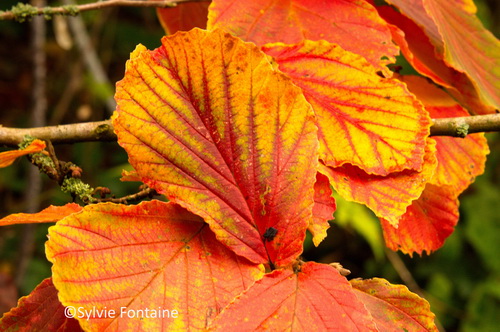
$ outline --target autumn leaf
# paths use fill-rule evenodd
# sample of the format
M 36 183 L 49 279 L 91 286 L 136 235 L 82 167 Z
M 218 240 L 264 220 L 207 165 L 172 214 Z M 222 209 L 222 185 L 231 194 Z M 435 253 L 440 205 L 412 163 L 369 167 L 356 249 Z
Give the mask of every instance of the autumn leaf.
M 348 331 L 377 331 L 371 318 L 364 306 L 357 298 L 348 281 L 334 268 L 327 265 L 310 262 L 302 265 L 301 270 L 295 273 L 291 270 L 276 270 L 265 276 L 223 310 L 213 323 L 210 330 L 237 331 L 253 331 L 257 330 L 280 331 L 325 331 L 329 330 Z
M 436 83 L 445 87 L 450 94 L 473 114 L 486 114 L 494 112 L 496 108 L 481 100 L 477 90 L 470 78 L 465 73 L 461 72 L 446 64 L 442 57 L 436 57 L 436 48 L 431 42 L 429 38 L 423 31 L 421 27 L 411 20 L 389 6 L 379 6 L 377 9 L 379 13 L 387 22 L 391 23 L 390 28 L 395 42 L 400 46 L 401 50 L 405 57 L 415 70 L 421 74 L 430 78 Z
M 173 34 L 178 31 L 187 31 L 196 27 L 205 29 L 207 24 L 208 7 L 211 1 L 200 1 L 198 2 L 185 2 L 177 3 L 175 7 L 167 8 L 157 8 L 156 11 L 161 24 L 167 34 Z
M 152 188 L 205 219 L 220 241 L 240 255 L 256 263 L 272 262 L 279 267 L 289 264 L 301 254 L 306 228 L 311 223 L 317 160 L 317 133 L 312 110 L 299 89 L 285 76 L 273 68 L 268 59 L 255 45 L 247 43 L 220 31 L 208 32 L 197 29 L 163 38 L 161 47 L 153 51 L 148 51 L 140 45 L 132 55 L 124 79 L 117 83 L 116 97 L 118 108 L 113 120 L 119 143 L 128 153 L 130 162 L 142 180 Z M 278 231 L 272 241 L 265 241 L 263 236 L 271 227 Z
M 452 188 L 445 186 L 436 186 L 428 183 L 421 196 L 410 205 L 404 215 L 399 219 L 397 228 L 387 221 L 381 218 L 381 222 L 386 246 L 392 250 L 401 250 L 403 253 L 411 255 L 414 253 L 422 254 L 425 250 L 429 254 L 442 246 L 446 238 L 451 235 L 458 220 L 459 215 L 458 210 L 458 201 Z
M 420 25 L 436 49 L 438 56 L 442 57 L 445 62 L 457 70 L 465 73 L 471 78 L 484 102 L 498 109 L 500 108 L 500 96 L 498 92 L 500 88 L 500 42 L 494 37 L 492 33 L 485 29 L 480 21 L 476 16 L 476 8 L 472 0 L 457 0 L 453 1 L 445 0 L 403 0 L 389 0 L 388 2 L 396 6 L 407 16 Z
M 461 193 L 474 181 L 475 177 L 482 174 L 485 168 L 486 157 L 489 152 L 487 141 L 483 133 L 469 134 L 466 138 L 446 137 L 432 137 L 436 142 L 437 155 L 438 164 L 434 175 L 430 182 L 436 185 L 445 185 L 453 188 L 454 192 L 453 196 L 457 197 Z M 415 94 L 422 102 L 432 118 L 436 119 L 441 118 L 464 117 L 470 115 L 461 106 L 442 90 L 431 84 L 423 78 L 415 76 L 402 76 L 398 78 L 403 80 L 407 85 L 411 92 Z
M 54 286 L 51 278 L 47 278 L 35 288 L 32 293 L 20 299 L 17 307 L 10 310 L 10 312 L 4 314 L 0 321 L 0 330 L 5 332 L 16 331 L 45 331 L 74 332 L 83 331 L 76 319 L 66 317 L 67 309 L 59 302 L 57 289 Z
M 217 241 L 213 233 L 201 218 L 174 204 L 151 200 L 132 207 L 109 203 L 86 206 L 82 212 L 68 217 L 49 229 L 49 240 L 46 245 L 47 258 L 53 263 L 53 282 L 59 292 L 59 298 L 64 305 L 95 313 L 89 320 L 76 316 L 85 330 L 135 331 L 140 330 L 188 330 L 203 329 L 210 320 L 237 295 L 263 276 L 263 268 L 237 256 Z
M 314 199 L 315 202 L 313 208 L 313 220 L 308 229 L 312 235 L 312 240 L 315 246 L 317 246 L 327 237 L 327 231 L 330 226 L 328 221 L 334 219 L 333 214 L 336 209 L 336 205 L 334 197 L 332 196 L 332 192 L 328 178 L 324 175 L 317 172 L 316 181 L 314 185 L 315 194 Z
M 77 204 L 73 203 L 69 203 L 63 206 L 51 206 L 37 213 L 19 213 L 10 215 L 1 219 L 0 220 L 0 226 L 4 226 L 17 224 L 38 223 L 45 223 L 56 222 L 72 214 L 80 211 L 83 208 Z
M 357 298 L 362 301 L 375 321 L 378 331 L 391 332 L 409 331 L 416 332 L 420 332 L 438 331 L 434 321 L 435 315 L 431 312 L 429 303 L 424 299 L 409 291 L 407 287 L 402 285 L 393 285 L 381 278 L 367 279 L 369 280 L 354 279 L 350 281 Z
M 331 184 L 338 194 L 348 201 L 352 201 L 366 205 L 369 208 L 380 218 L 384 218 L 389 221 L 392 225 L 397 226 L 399 217 L 405 213 L 407 207 L 416 199 L 420 196 L 426 185 L 433 176 L 437 163 L 435 155 L 435 142 L 428 139 L 424 161 L 423 168 L 421 172 L 407 170 L 401 172 L 393 173 L 387 176 L 378 176 L 368 174 L 357 167 L 347 164 L 341 167 L 333 168 L 324 165 L 320 165 L 319 171 L 327 176 Z
M 18 158 L 25 155 L 42 151 L 46 147 L 45 142 L 40 140 L 36 139 L 25 148 L 17 150 L 1 152 L 0 155 L 0 168 L 8 167 Z
M 423 162 L 425 139 L 429 135 L 430 118 L 415 97 L 407 91 L 406 86 L 397 80 L 384 78 L 377 75 L 377 70 L 360 56 L 346 51 L 336 45 L 322 41 L 314 42 L 307 40 L 297 45 L 271 44 L 263 46 L 264 51 L 275 58 L 281 71 L 290 76 L 296 85 L 302 88 L 307 100 L 311 103 L 316 114 L 320 144 L 320 157 L 327 166 L 336 167 L 348 164 L 357 166 L 369 174 L 386 175 L 407 169 L 420 170 Z
M 306 39 L 311 40 L 324 40 L 334 43 L 339 44 L 342 48 L 365 57 L 373 66 L 389 75 L 386 65 L 395 62 L 395 57 L 400 52 L 392 42 L 390 31 L 385 21 L 380 18 L 375 8 L 366 2 L 362 1 L 347 1 L 333 0 L 329 1 L 309 0 L 256 0 L 250 1 L 214 0 L 209 9 L 207 29 L 221 28 L 246 41 L 250 41 L 261 46 L 267 43 L 280 42 L 291 44 L 299 43 Z

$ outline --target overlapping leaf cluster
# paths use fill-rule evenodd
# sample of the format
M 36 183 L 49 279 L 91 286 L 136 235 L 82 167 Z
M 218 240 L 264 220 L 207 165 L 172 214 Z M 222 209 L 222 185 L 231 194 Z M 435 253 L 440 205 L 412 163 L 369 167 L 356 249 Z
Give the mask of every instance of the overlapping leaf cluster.
M 323 240 L 335 207 L 330 186 L 346 199 L 366 204 L 381 219 L 388 247 L 410 253 L 436 250 L 453 230 L 458 218 L 458 196 L 483 170 L 488 147 L 482 134 L 469 135 L 466 139 L 428 138 L 432 118 L 467 115 L 466 106 L 484 114 L 500 105 L 490 90 L 498 89 L 498 71 L 485 76 L 456 40 L 451 26 L 458 20 L 466 31 L 473 28 L 479 54 L 496 65 L 499 61 L 483 51 L 485 40 L 498 50 L 498 43 L 476 23 L 472 1 L 460 1 L 461 7 L 444 6 L 442 1 L 414 0 L 410 8 L 403 2 L 391 1 L 401 12 L 391 7 L 375 7 L 364 1 L 329 1 L 281 0 L 235 1 L 217 0 L 209 6 L 207 30 L 195 29 L 162 38 L 161 46 L 152 52 L 139 45 L 128 60 L 124 79 L 117 84 L 116 100 L 119 107 L 112 118 L 119 143 L 127 152 L 137 178 L 168 198 L 169 202 L 152 201 L 133 206 L 99 204 L 82 208 L 71 206 L 53 208 L 34 216 L 16 215 L 2 219 L 2 223 L 59 221 L 50 229 L 46 255 L 53 264 L 53 276 L 1 320 L 0 326 L 11 328 L 27 322 L 27 315 L 43 320 L 47 314 L 41 306 L 27 306 L 48 289 L 59 297 L 58 316 L 64 307 L 104 310 L 159 308 L 179 311 L 179 318 L 148 319 L 105 317 L 78 318 L 84 330 L 183 330 L 187 329 L 280 330 L 436 330 L 428 303 L 401 286 L 393 286 L 381 279 L 347 281 L 334 266 L 299 261 L 306 230 L 312 232 L 315 245 Z M 398 51 L 395 41 L 414 68 L 448 90 L 462 105 L 423 78 L 394 75 L 386 66 L 394 61 Z M 205 4 L 190 4 L 203 16 Z M 173 28 L 164 20 L 167 29 L 187 28 L 182 21 Z M 61 318 L 58 324 L 64 329 L 71 323 Z

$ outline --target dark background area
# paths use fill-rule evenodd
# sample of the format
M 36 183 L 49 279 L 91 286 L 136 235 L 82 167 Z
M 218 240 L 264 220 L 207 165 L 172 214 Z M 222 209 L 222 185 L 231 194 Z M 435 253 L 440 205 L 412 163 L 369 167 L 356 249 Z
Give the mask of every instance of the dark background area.
M 500 239 L 500 134 L 488 134 L 491 152 L 487 165 L 487 171 L 460 197 L 461 217 L 454 233 L 440 250 L 430 255 L 409 257 L 400 253 L 391 253 L 385 250 L 379 224 L 375 217 L 364 207 L 338 199 L 338 209 L 326 240 L 316 249 L 308 240 L 305 245 L 304 259 L 328 263 L 338 262 L 353 272 L 348 278 L 383 277 L 393 283 L 404 283 L 413 291 L 425 296 L 438 317 L 439 323 L 447 331 L 496 331 L 500 325 L 500 256 L 498 243 Z M 164 33 L 156 17 L 155 10 L 148 8 L 115 8 L 83 13 L 81 16 L 90 38 L 92 49 L 96 52 L 110 83 L 100 83 L 88 70 L 71 32 L 61 28 L 61 20 L 46 21 L 46 40 L 42 49 L 46 56 L 46 98 L 47 111 L 44 120 L 46 125 L 106 120 L 111 115 L 105 101 L 113 95 L 114 83 L 123 77 L 125 65 L 131 51 L 140 43 L 151 49 L 158 47 Z M 34 97 L 33 38 L 32 24 L 28 22 L 0 21 L 0 124 L 7 127 L 27 128 L 32 126 L 32 113 L 41 100 Z M 37 284 L 50 275 L 50 265 L 45 258 L 44 245 L 49 225 L 18 225 L 0 228 L 0 315 L 15 306 L 19 297 L 29 294 Z M 59 145 L 55 147 L 58 159 L 74 162 L 84 170 L 82 179 L 93 187 L 108 186 L 117 197 L 137 192 L 138 184 L 119 182 L 122 169 L 127 168 L 127 155 L 116 143 L 81 143 L 73 145 Z M 37 187 L 37 181 L 29 174 L 31 166 L 24 157 L 8 168 L 0 169 L 0 219 L 8 214 L 31 210 L 37 211 L 52 204 L 61 205 L 71 201 L 71 197 L 61 192 L 58 186 L 43 175 L 37 177 L 41 179 L 40 190 L 30 194 L 29 188 Z M 482 21 L 498 37 L 500 30 L 500 2 L 492 1 L 475 1 Z M 10 9 L 17 1 L 3 0 L 0 10 Z M 47 5 L 60 5 L 56 1 Z M 73 44 L 69 47 L 65 44 L 69 41 Z

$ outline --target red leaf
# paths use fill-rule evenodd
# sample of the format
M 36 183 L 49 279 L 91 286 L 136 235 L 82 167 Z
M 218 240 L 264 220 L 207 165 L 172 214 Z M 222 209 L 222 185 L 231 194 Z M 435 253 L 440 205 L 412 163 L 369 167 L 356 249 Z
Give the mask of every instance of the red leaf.
M 495 108 L 483 102 L 479 96 L 475 86 L 466 74 L 458 71 L 445 63 L 441 57 L 436 57 L 436 49 L 424 32 L 418 25 L 389 6 L 381 6 L 377 8 L 381 16 L 387 21 L 397 26 L 390 25 L 394 41 L 401 47 L 402 52 L 411 65 L 420 73 L 430 78 L 436 83 L 445 87 L 451 95 L 472 112 L 478 114 L 485 114 L 494 112 Z
M 500 88 L 500 61 L 500 43 L 491 32 L 487 31 L 476 16 L 476 8 L 472 0 L 457 0 L 453 1 L 447 0 L 403 0 L 390 0 L 389 2 L 397 6 L 405 15 L 409 17 L 422 27 L 436 49 L 438 56 L 442 57 L 447 64 L 459 71 L 467 74 L 472 80 L 484 102 L 498 109 L 500 108 L 500 96 L 498 92 Z
M 57 289 L 53 286 L 52 279 L 47 278 L 35 288 L 31 294 L 20 299 L 16 308 L 11 309 L 11 312 L 5 313 L 0 322 L 0 331 L 53 331 L 64 332 L 62 331 L 74 332 L 83 331 L 76 319 L 67 317 L 69 311 L 59 302 Z
M 212 318 L 235 297 L 263 275 L 263 267 L 252 264 L 245 259 L 237 256 L 219 242 L 201 218 L 174 204 L 151 200 L 135 206 L 128 206 L 108 203 L 86 206 L 82 212 L 68 217 L 49 229 L 49 240 L 46 245 L 47 258 L 53 263 L 53 281 L 59 292 L 59 298 L 64 305 L 71 306 L 90 314 L 91 318 L 76 316 L 85 330 L 137 331 L 182 330 L 203 329 Z
M 279 69 L 291 77 L 295 84 L 302 88 L 307 99 L 312 105 L 316 115 L 320 141 L 320 157 L 327 166 L 336 167 L 346 164 L 356 165 L 371 174 L 384 175 L 406 169 L 420 170 L 422 166 L 426 138 L 429 134 L 430 118 L 415 97 L 407 91 L 406 87 L 399 80 L 382 78 L 377 75 L 377 70 L 358 55 L 346 51 L 335 45 L 324 42 L 305 41 L 297 45 L 272 44 L 263 47 L 264 51 L 275 58 L 279 65 Z
M 338 44 L 344 49 L 363 56 L 378 70 L 387 71 L 386 64 L 395 62 L 395 57 L 399 52 L 391 40 L 391 35 L 387 24 L 379 17 L 375 8 L 363 1 L 350 1 L 332 0 L 328 1 L 312 0 L 256 0 L 250 1 L 214 0 L 209 10 L 208 29 L 221 28 L 247 41 L 253 42 L 260 46 L 267 43 L 280 42 L 291 44 L 298 43 L 306 39 L 313 40 L 324 40 Z
M 408 208 L 406 213 L 400 218 L 397 229 L 382 218 L 381 222 L 387 247 L 395 251 L 400 250 L 404 253 L 412 255 L 415 252 L 419 254 L 425 251 L 429 254 L 442 246 L 445 240 L 453 231 L 458 219 L 458 201 L 453 190 L 446 186 L 436 186 L 428 183 L 420 198 L 412 203 Z
M 202 29 L 206 28 L 207 23 L 208 7 L 211 1 L 202 1 L 196 2 L 177 3 L 175 7 L 169 8 L 157 8 L 157 15 L 167 35 L 168 34 L 173 34 L 178 31 L 187 31 L 197 27 Z
M 223 310 L 216 319 L 211 328 L 215 330 L 234 331 L 253 331 L 258 330 L 281 331 L 325 331 L 329 330 L 348 331 L 377 331 L 371 318 L 364 306 L 357 298 L 348 281 L 338 273 L 336 269 L 331 266 L 310 262 L 303 264 L 300 271 L 295 273 L 290 270 L 276 270 L 265 276 Z
M 0 226 L 12 225 L 17 224 L 40 223 L 45 223 L 56 222 L 74 213 L 81 211 L 82 207 L 77 204 L 73 203 L 69 203 L 63 206 L 50 206 L 40 212 L 31 214 L 25 213 L 19 213 L 10 215 L 1 219 L 0 220 Z
M 437 162 L 435 155 L 435 145 L 434 141 L 429 140 L 426 149 L 426 155 L 424 161 L 422 172 L 411 171 L 407 170 L 385 176 L 370 175 L 355 166 L 347 164 L 341 167 L 336 168 L 332 168 L 321 165 L 319 171 L 328 176 L 331 184 L 338 193 L 347 200 L 357 202 L 365 205 L 371 209 L 379 218 L 384 218 L 390 221 L 391 224 L 397 225 L 399 217 L 405 213 L 406 209 L 413 201 L 419 197 L 424 189 L 427 182 L 432 178 Z
M 431 312 L 429 303 L 424 299 L 409 291 L 407 287 L 402 285 L 393 285 L 382 279 L 376 278 L 365 280 L 355 279 L 350 281 L 354 291 L 357 296 L 364 304 L 375 321 L 378 331 L 389 332 L 399 332 L 404 331 L 421 332 L 438 331 L 434 321 L 435 315 Z
M 332 191 L 327 177 L 321 173 L 317 173 L 316 182 L 314 186 L 315 192 L 313 211 L 313 222 L 309 225 L 308 229 L 314 237 L 312 239 L 315 246 L 318 246 L 320 243 L 327 235 L 326 231 L 330 226 L 328 221 L 334 219 L 333 214 L 336 209 L 336 205 L 334 197 L 332 195 Z
M 238 254 L 256 263 L 271 261 L 278 266 L 284 266 L 296 259 L 301 252 L 306 229 L 311 222 L 317 159 L 317 131 L 312 110 L 298 87 L 270 64 L 267 56 L 252 44 L 247 43 L 220 31 L 208 32 L 196 29 L 186 33 L 178 33 L 162 40 L 163 45 L 155 51 L 148 51 L 142 46 L 133 53 L 123 80 L 117 83 L 116 99 L 119 107 L 113 121 L 119 143 L 128 152 L 130 162 L 144 182 L 157 191 L 202 217 L 207 221 L 219 240 Z M 263 235 L 272 227 L 279 232 L 272 241 L 264 241 Z

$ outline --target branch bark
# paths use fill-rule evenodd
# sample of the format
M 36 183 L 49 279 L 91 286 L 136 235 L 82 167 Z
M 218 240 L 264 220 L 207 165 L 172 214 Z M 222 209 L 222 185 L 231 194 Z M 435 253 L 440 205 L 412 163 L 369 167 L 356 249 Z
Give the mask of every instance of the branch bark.
M 25 129 L 19 128 L 9 128 L 0 126 L 0 145 L 7 146 L 16 146 L 23 140 L 25 135 L 29 135 L 44 140 L 49 140 L 54 144 L 69 144 L 81 142 L 100 141 L 116 141 L 117 138 L 110 119 L 105 121 L 92 122 L 52 126 Z M 433 124 L 431 127 L 431 136 L 441 136 L 464 137 L 468 134 L 482 132 L 500 132 L 500 114 L 491 114 L 487 115 L 482 115 L 466 117 L 448 118 L 433 119 Z
M 0 11 L 0 20 L 15 20 L 22 22 L 38 15 L 43 15 L 47 18 L 50 18 L 55 15 L 64 15 L 75 16 L 84 11 L 94 10 L 113 7 L 122 7 L 126 6 L 131 7 L 158 7 L 162 8 L 169 7 L 173 7 L 180 3 L 187 2 L 205 1 L 203 0 L 162 0 L 154 1 L 132 0 L 109 0 L 92 3 L 77 5 L 69 5 L 58 7 L 36 7 L 20 3 L 15 6 L 9 11 Z
M 482 132 L 487 132 L 500 131 L 500 113 L 492 114 L 475 116 L 451 118 L 447 118 L 433 119 L 433 124 L 431 128 L 431 136 L 443 136 L 464 137 L 468 134 Z

